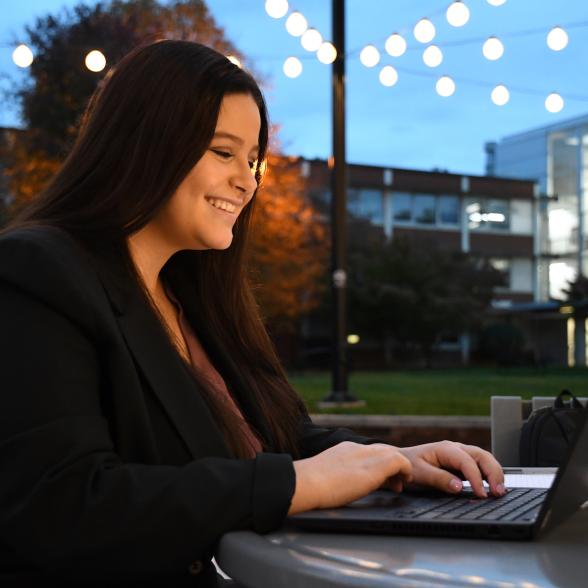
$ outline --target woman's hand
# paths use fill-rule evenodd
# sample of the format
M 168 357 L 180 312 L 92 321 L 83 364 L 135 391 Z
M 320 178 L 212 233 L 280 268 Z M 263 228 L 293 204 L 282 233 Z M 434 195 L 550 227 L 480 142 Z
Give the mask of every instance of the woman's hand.
M 316 508 L 328 508 L 341 506 L 364 496 L 388 482 L 394 490 L 401 491 L 404 483 L 412 480 L 412 467 L 408 457 L 404 456 L 400 449 L 386 444 L 364 445 L 346 441 L 324 451 L 311 458 L 295 461 L 294 466 L 296 474 L 296 487 L 288 515 Z
M 412 463 L 413 480 L 415 484 L 428 486 L 451 493 L 456 493 L 462 490 L 462 481 L 454 474 L 446 470 L 452 470 L 461 474 L 469 481 L 475 494 L 480 497 L 487 497 L 482 480 L 486 479 L 489 485 L 490 491 L 494 496 L 501 496 L 505 494 L 504 477 L 501 466 L 490 453 L 476 446 L 468 445 L 447 441 L 444 441 L 397 449 Z

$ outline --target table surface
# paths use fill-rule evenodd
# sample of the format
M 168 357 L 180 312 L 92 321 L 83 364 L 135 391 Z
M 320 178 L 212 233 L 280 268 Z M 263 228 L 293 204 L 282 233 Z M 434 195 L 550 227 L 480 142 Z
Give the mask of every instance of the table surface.
M 531 542 L 515 542 L 463 539 L 316 533 L 305 532 L 287 526 L 274 533 L 261 535 L 246 531 L 229 533 L 222 538 L 216 556 L 219 566 L 232 578 L 250 588 L 322 588 L 338 586 L 430 588 L 444 586 L 498 588 L 536 588 L 541 587 L 584 588 L 588 586 L 588 509 L 579 512 L 545 537 Z

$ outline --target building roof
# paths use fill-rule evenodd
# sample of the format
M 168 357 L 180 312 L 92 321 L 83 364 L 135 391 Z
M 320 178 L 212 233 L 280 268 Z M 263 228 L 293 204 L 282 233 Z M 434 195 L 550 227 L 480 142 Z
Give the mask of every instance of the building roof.
M 529 138 L 535 135 L 544 135 L 551 132 L 571 129 L 582 126 L 588 126 L 588 114 L 585 114 L 558 122 L 513 134 L 502 137 L 500 141 L 514 141 L 526 138 Z

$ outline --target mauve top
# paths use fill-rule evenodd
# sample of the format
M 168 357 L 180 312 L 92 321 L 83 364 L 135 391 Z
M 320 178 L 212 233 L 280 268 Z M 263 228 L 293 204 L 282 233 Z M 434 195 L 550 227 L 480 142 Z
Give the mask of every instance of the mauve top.
M 209 359 L 204 349 L 197 338 L 184 313 L 181 305 L 170 289 L 166 288 L 167 294 L 178 310 L 180 328 L 187 345 L 193 370 L 204 376 L 219 399 L 237 416 L 240 428 L 240 432 L 248 453 L 252 458 L 262 451 L 262 446 L 260 441 L 246 421 L 228 389 L 224 380 Z

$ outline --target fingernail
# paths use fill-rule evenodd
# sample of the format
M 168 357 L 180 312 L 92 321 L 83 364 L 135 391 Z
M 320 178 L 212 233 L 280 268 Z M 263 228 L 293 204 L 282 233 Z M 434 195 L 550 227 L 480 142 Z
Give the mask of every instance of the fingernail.
M 455 478 L 451 480 L 449 484 L 450 490 L 454 492 L 458 492 L 462 490 L 463 486 L 462 481 L 456 478 Z
M 506 493 L 506 489 L 504 485 L 505 484 L 498 484 L 496 488 L 498 493 L 501 495 L 505 495 Z

